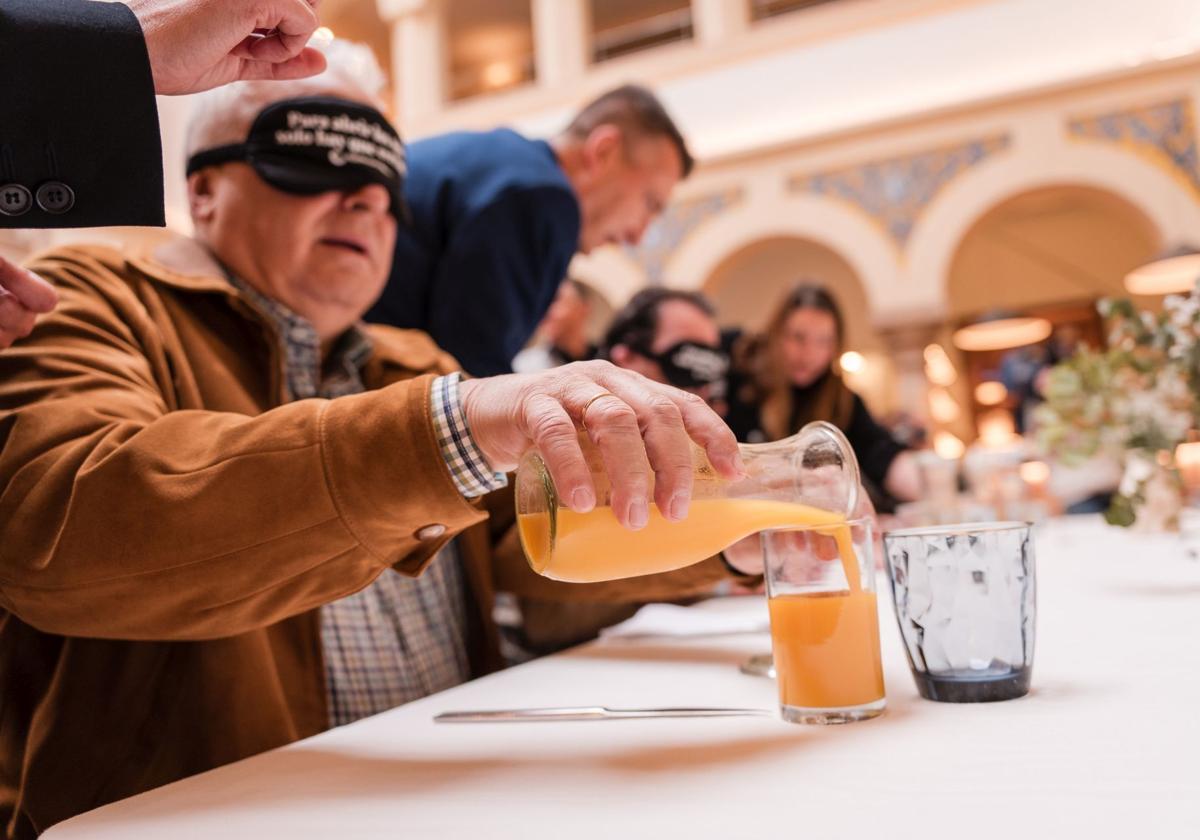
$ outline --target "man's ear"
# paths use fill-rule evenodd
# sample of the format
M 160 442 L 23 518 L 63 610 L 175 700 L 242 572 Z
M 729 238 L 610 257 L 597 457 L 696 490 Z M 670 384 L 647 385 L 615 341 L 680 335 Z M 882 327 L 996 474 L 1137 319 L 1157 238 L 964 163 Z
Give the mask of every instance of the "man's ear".
M 590 169 L 600 172 L 605 172 L 624 157 L 624 134 L 618 126 L 606 123 L 598 126 L 589 133 L 584 143 L 583 154 L 585 161 Z
M 187 183 L 189 208 L 194 223 L 206 223 L 211 221 L 216 211 L 216 200 L 214 186 L 214 181 L 211 169 L 203 169 L 188 176 Z

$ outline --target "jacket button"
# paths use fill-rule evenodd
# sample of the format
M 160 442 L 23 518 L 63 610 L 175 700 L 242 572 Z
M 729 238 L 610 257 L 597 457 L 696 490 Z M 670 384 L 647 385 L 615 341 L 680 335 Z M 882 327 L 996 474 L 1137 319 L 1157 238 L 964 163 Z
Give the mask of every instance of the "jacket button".
M 41 209 L 48 213 L 57 215 L 69 212 L 75 206 L 75 196 L 73 190 L 64 183 L 56 181 L 51 181 L 43 184 L 38 188 L 36 195 L 37 203 Z
M 447 529 L 445 525 L 439 524 L 432 524 L 423 527 L 416 531 L 415 536 L 422 541 L 430 541 L 435 540 L 445 535 Z
M 0 215 L 11 216 L 20 216 L 29 211 L 33 202 L 33 197 L 27 188 L 19 184 L 7 184 L 0 187 Z

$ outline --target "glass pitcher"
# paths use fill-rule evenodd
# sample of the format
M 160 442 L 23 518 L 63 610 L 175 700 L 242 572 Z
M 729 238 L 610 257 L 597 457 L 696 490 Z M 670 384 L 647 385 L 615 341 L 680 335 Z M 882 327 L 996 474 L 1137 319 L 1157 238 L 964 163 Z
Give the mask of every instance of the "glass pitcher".
M 516 474 L 516 505 L 521 543 L 532 570 L 548 578 L 568 582 L 596 582 L 669 571 L 704 560 L 745 537 L 767 529 L 844 523 L 856 510 L 860 484 L 859 465 L 844 435 L 828 422 L 809 423 L 795 435 L 777 442 L 739 445 L 747 476 L 734 482 L 720 477 L 700 447 L 693 444 L 694 492 L 687 519 L 671 523 L 651 504 L 648 526 L 635 532 L 621 526 L 612 510 L 610 487 L 599 451 L 583 433 L 579 439 L 595 482 L 597 506 L 583 515 L 562 505 L 547 467 L 535 450 L 525 455 Z

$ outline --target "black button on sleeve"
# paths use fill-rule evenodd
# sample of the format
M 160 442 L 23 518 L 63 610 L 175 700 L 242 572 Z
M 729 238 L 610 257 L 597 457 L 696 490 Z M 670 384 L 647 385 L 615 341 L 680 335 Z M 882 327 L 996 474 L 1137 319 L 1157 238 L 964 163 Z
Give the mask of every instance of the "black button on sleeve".
M 0 215 L 13 217 L 23 215 L 29 211 L 33 203 L 33 197 L 27 188 L 19 184 L 8 184 L 0 187 Z
M 75 196 L 73 190 L 63 182 L 51 181 L 43 184 L 37 189 L 36 198 L 38 206 L 47 213 L 58 215 L 69 212 L 75 206 Z

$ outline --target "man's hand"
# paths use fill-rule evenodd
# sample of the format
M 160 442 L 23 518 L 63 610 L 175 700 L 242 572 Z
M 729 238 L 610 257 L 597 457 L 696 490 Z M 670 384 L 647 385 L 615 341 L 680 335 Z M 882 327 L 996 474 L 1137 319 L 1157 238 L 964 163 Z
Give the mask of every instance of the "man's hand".
M 15 265 L 0 257 L 0 349 L 8 348 L 16 339 L 27 336 L 33 329 L 37 314 L 51 312 L 57 303 L 57 294 L 53 287 L 43 279 L 32 273 Z
M 320 73 L 325 67 L 324 54 L 306 45 L 320 22 L 315 8 L 320 0 L 123 0 L 142 24 L 157 94 L 185 94 L 199 92 L 238 80 L 302 78 Z
M 838 546 L 832 534 L 815 529 L 782 531 L 775 537 L 777 550 L 785 550 L 801 558 L 810 558 L 814 563 L 829 562 L 840 559 Z M 754 534 L 725 549 L 723 553 L 728 564 L 746 575 L 760 575 L 765 573 L 763 540 L 761 534 Z M 875 558 L 882 558 L 881 530 L 874 506 L 866 489 L 859 486 L 856 509 L 851 518 L 852 521 L 864 520 L 871 523 L 875 542 Z M 853 538 L 857 543 L 863 537 L 856 528 L 853 532 Z
M 648 522 L 651 470 L 654 478 L 654 502 L 666 518 L 675 522 L 686 516 L 693 484 L 693 466 L 689 438 L 704 448 L 713 466 L 724 476 L 733 480 L 744 473 L 734 437 L 723 421 L 699 397 L 650 380 L 604 361 L 576 363 L 536 374 L 502 376 L 462 382 L 460 391 L 464 414 L 473 439 L 495 470 L 512 470 L 527 449 L 537 446 L 565 503 L 572 510 L 585 513 L 596 505 L 596 492 L 579 443 L 578 428 L 583 427 L 600 452 L 611 484 L 613 510 L 620 524 L 637 530 Z

